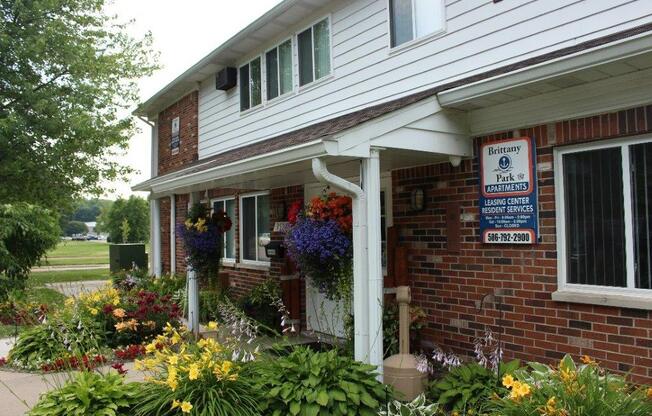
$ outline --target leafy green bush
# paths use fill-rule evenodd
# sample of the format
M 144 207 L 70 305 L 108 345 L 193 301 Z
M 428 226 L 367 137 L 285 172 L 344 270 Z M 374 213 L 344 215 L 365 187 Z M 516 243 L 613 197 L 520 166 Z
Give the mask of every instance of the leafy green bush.
M 529 367 L 507 372 L 501 383 L 510 390 L 499 399 L 495 400 L 492 407 L 495 416 L 518 416 L 541 415 L 554 416 L 577 415 L 604 416 L 620 415 L 635 416 L 648 416 L 652 414 L 652 390 L 642 387 L 636 388 L 628 384 L 623 377 L 607 373 L 594 361 L 587 356 L 583 357 L 584 364 L 577 366 L 570 356 L 565 356 L 556 368 L 537 363 L 530 363 Z
M 461 366 L 452 368 L 441 380 L 431 383 L 429 390 L 429 398 L 443 406 L 446 410 L 466 413 L 470 410 L 481 410 L 495 393 L 501 394 L 506 390 L 500 386 L 496 373 L 476 363 L 470 363 Z M 511 373 L 521 365 L 517 359 L 506 364 L 501 364 L 501 374 Z
M 384 410 L 380 412 L 379 416 L 435 416 L 439 414 L 439 406 L 436 404 L 427 404 L 426 401 L 425 395 L 422 394 L 409 403 L 403 403 L 399 401 L 394 401 L 388 404 L 387 410 Z
M 8 292 L 13 289 L 23 289 L 28 274 L 31 268 L 37 264 L 47 251 L 55 247 L 58 241 L 60 231 L 57 219 L 53 212 L 35 205 L 22 203 L 14 204 L 0 204 L 0 301 L 6 300 Z
M 8 361 L 13 366 L 30 370 L 38 370 L 65 356 L 76 356 L 89 355 L 99 352 L 100 346 L 104 344 L 103 335 L 94 322 L 80 319 L 75 320 L 63 318 L 52 318 L 49 323 L 35 326 L 21 333 L 13 347 L 9 352 Z
M 336 350 L 325 352 L 316 352 L 304 347 L 296 349 L 287 356 L 261 364 L 260 389 L 264 396 L 262 406 L 265 415 L 277 416 L 298 415 L 312 416 L 321 415 L 351 415 L 376 416 L 382 405 L 391 393 L 375 378 L 374 367 L 357 362 L 348 357 L 340 356 Z
M 273 303 L 282 296 L 281 289 L 278 281 L 271 279 L 267 279 L 262 283 L 253 288 L 246 296 L 242 297 L 238 303 L 240 307 L 245 313 L 249 317 L 261 323 L 266 327 L 278 330 L 281 325 L 281 317 Z
M 124 416 L 131 415 L 130 409 L 139 389 L 138 383 L 125 383 L 123 377 L 113 372 L 104 375 L 94 372 L 84 372 L 78 373 L 75 377 L 60 388 L 49 392 L 41 396 L 35 407 L 29 412 L 29 416 L 57 416 L 86 415 Z

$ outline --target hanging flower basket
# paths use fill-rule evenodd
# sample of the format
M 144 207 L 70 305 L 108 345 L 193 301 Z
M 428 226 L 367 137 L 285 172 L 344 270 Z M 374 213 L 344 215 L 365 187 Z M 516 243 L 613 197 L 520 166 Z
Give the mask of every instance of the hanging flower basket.
M 285 243 L 291 260 L 295 262 L 303 275 L 308 277 L 311 284 L 330 299 L 335 300 L 347 299 L 351 296 L 352 276 L 352 210 L 350 197 L 330 193 L 313 199 L 305 209 L 301 209 L 300 202 L 292 204 L 288 213 L 288 220 L 292 226 L 287 234 Z
M 177 232 L 182 238 L 184 242 L 188 265 L 197 272 L 200 277 L 217 277 L 221 260 L 223 255 L 223 245 L 224 241 L 223 234 L 231 229 L 232 225 L 231 219 L 222 210 L 211 214 L 207 207 L 201 204 L 195 204 L 190 208 L 187 218 L 185 222 L 177 225 Z

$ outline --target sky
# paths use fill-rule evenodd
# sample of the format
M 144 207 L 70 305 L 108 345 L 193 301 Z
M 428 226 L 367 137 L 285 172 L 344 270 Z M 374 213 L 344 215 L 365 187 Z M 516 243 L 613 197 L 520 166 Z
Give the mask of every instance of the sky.
M 215 0 L 113 0 L 113 4 L 109 5 L 107 12 L 118 16 L 119 21 L 135 20 L 128 30 L 132 36 L 139 37 L 149 31 L 153 34 L 154 49 L 160 53 L 159 62 L 161 69 L 151 76 L 139 81 L 141 102 L 146 100 L 195 63 L 281 1 L 279 0 L 243 0 L 239 1 Z M 131 186 L 150 178 L 150 149 L 151 131 L 148 125 L 137 119 L 141 132 L 131 138 L 129 151 L 119 159 L 121 163 L 130 166 L 138 171 L 130 176 L 126 182 L 121 181 L 109 184 L 115 191 L 107 195 L 111 199 L 132 195 Z M 147 194 L 137 193 L 143 197 Z

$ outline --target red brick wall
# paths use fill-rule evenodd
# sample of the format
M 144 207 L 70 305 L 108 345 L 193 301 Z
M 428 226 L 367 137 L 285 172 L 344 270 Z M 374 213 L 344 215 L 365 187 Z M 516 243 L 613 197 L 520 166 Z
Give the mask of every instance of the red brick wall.
M 542 243 L 532 246 L 512 246 L 481 244 L 479 235 L 478 184 L 478 159 L 466 160 L 456 169 L 448 163 L 393 171 L 394 222 L 399 228 L 401 244 L 409 246 L 409 262 L 415 303 L 425 309 L 428 319 L 426 338 L 456 352 L 473 354 L 473 339 L 489 327 L 496 331 L 500 323 L 500 313 L 493 304 L 479 311 L 476 303 L 486 294 L 496 291 L 503 296 L 505 356 L 545 362 L 556 361 L 568 352 L 576 357 L 587 353 L 612 370 L 630 372 L 636 381 L 652 383 L 652 317 L 649 311 L 551 301 L 551 295 L 557 288 L 557 274 L 553 159 L 552 148 L 560 145 L 639 134 L 652 131 L 652 105 L 614 113 L 522 129 L 517 134 L 537 138 L 539 200 Z M 462 219 L 460 251 L 451 253 L 447 248 L 446 203 L 459 203 Z M 426 210 L 415 214 L 409 210 L 410 191 L 420 186 L 426 190 Z M 511 132 L 476 139 L 476 146 L 486 140 L 513 137 Z
M 198 159 L 198 92 L 195 91 L 182 98 L 174 104 L 159 113 L 158 124 L 158 140 L 159 144 L 158 155 L 159 159 L 158 164 L 158 175 L 163 175 L 178 170 L 195 161 Z M 172 120 L 178 116 L 180 119 L 180 146 L 178 154 L 172 154 L 170 147 Z
M 171 209 L 170 198 L 162 198 L 160 201 L 160 213 L 161 235 L 161 249 L 162 273 L 169 273 L 171 269 L 170 235 L 170 219 Z

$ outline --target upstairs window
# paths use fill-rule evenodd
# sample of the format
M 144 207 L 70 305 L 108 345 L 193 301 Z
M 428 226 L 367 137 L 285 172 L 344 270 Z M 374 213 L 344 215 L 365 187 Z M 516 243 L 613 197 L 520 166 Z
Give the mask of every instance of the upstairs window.
M 266 53 L 266 72 L 267 94 L 267 100 L 271 100 L 292 91 L 293 87 L 292 48 L 292 43 L 290 39 Z
M 256 58 L 240 68 L 240 97 L 241 111 L 245 111 L 251 108 L 254 108 L 262 103 L 261 84 L 262 73 L 261 62 L 261 57 Z
M 444 14 L 445 6 L 442 0 L 389 0 L 390 10 L 391 38 L 391 46 L 395 47 L 440 31 L 444 30 Z
M 331 74 L 330 26 L 329 19 L 326 18 L 304 31 L 297 35 L 299 66 L 299 85 L 303 86 Z
M 559 179 L 558 183 L 559 213 L 561 219 L 558 234 L 560 245 L 559 255 L 566 284 L 627 289 L 652 289 L 652 142 L 629 141 L 609 145 L 599 144 L 558 150 L 556 156 Z

